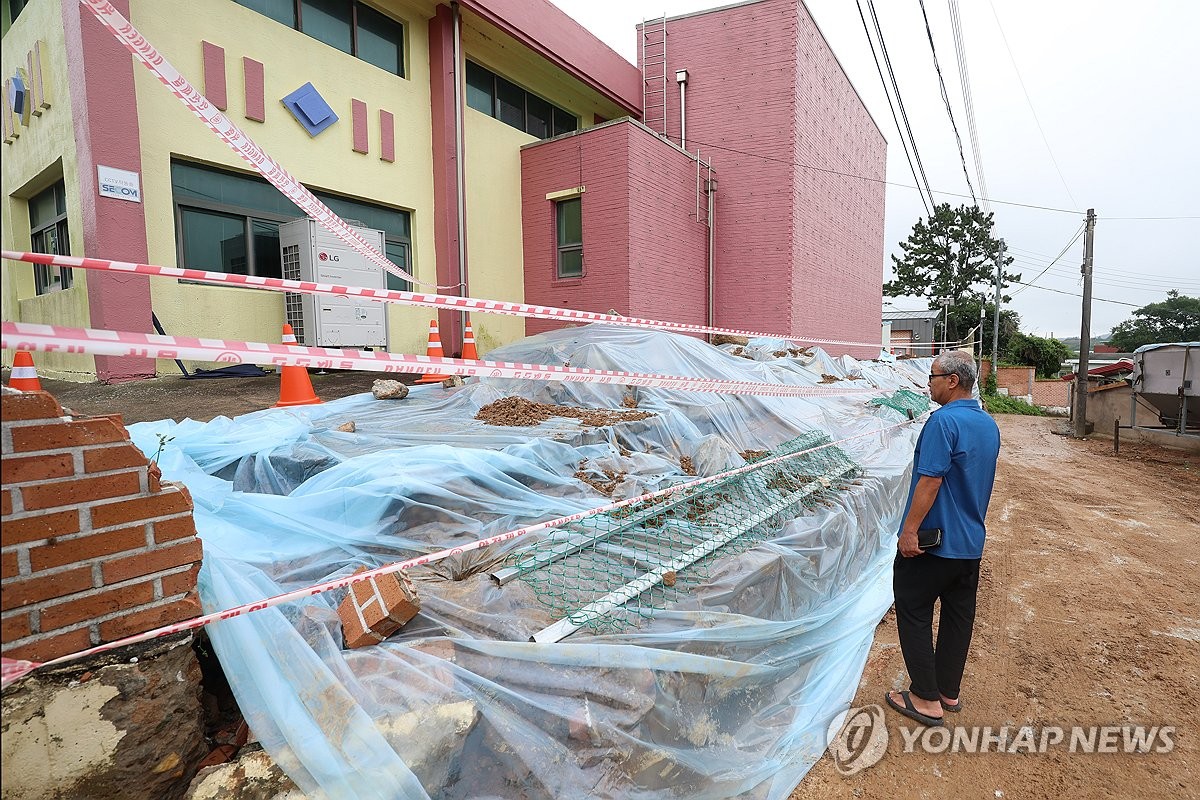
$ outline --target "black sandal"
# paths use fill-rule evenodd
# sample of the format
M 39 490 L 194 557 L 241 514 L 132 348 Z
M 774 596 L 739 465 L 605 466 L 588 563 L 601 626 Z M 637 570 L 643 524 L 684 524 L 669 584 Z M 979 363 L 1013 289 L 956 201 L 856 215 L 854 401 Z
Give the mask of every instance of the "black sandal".
M 889 706 L 902 715 L 928 727 L 938 727 L 943 726 L 943 718 L 928 716 L 916 710 L 912 702 L 909 691 L 900 691 L 900 695 L 904 700 L 905 705 L 901 706 L 892 699 L 891 692 L 885 693 L 885 700 Z
M 961 698 L 954 704 L 949 704 L 944 701 L 940 701 L 942 706 L 945 711 L 953 713 L 958 713 L 962 711 L 963 705 Z

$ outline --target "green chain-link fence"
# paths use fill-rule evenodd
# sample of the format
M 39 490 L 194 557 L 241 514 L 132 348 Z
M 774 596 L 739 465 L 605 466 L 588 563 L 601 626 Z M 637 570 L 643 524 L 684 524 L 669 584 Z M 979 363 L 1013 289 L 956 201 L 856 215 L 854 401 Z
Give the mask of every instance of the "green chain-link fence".
M 918 417 L 927 412 L 930 406 L 930 399 L 925 395 L 905 389 L 898 389 L 891 397 L 871 399 L 867 404 L 881 407 L 885 406 L 894 409 L 907 416 Z
M 829 436 L 814 431 L 786 443 L 766 457 L 797 454 L 787 459 L 652 501 L 589 517 L 530 547 L 517 551 L 493 577 L 502 583 L 519 578 L 531 586 L 540 602 L 549 607 L 562 620 L 533 637 L 538 641 L 557 641 L 581 627 L 597 632 L 618 632 L 677 602 L 686 588 L 707 582 L 716 559 L 742 553 L 852 481 L 862 470 L 838 447 L 811 449 L 830 442 Z

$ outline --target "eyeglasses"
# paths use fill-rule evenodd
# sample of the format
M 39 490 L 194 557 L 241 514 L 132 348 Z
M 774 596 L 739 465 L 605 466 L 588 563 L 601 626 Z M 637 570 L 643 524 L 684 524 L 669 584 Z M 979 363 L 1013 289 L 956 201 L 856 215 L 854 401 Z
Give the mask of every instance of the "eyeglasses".
M 928 375 L 928 379 L 931 380 L 938 377 L 945 377 L 956 373 L 931 373 Z

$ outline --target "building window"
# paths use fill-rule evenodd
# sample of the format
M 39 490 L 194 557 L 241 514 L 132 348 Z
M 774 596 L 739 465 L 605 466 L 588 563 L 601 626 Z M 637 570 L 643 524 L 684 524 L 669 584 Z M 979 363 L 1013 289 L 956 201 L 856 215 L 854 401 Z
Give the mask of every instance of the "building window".
M 270 184 L 258 177 L 212 169 L 184 162 L 173 162 L 171 168 L 177 232 L 178 264 L 185 268 L 269 277 L 282 277 L 278 227 L 302 215 L 299 210 Z M 353 224 L 384 231 L 386 257 L 411 274 L 411 224 L 409 212 L 319 192 L 313 193 L 337 214 Z M 391 289 L 410 290 L 410 283 L 387 273 L 387 286 Z
M 581 197 L 556 201 L 557 241 L 557 278 L 583 277 L 582 214 Z
M 357 0 L 234 0 L 239 4 L 304 33 L 328 45 L 404 78 L 404 24 Z
M 31 240 L 31 249 L 35 252 L 60 255 L 70 255 L 69 236 L 65 198 L 65 183 L 61 180 L 29 200 Z M 72 272 L 70 268 L 40 265 L 34 265 L 35 288 L 36 294 L 40 295 L 69 288 L 72 284 Z
M 468 106 L 540 139 L 578 130 L 578 118 L 572 114 L 527 91 L 508 80 L 473 62 L 468 60 L 466 77 Z

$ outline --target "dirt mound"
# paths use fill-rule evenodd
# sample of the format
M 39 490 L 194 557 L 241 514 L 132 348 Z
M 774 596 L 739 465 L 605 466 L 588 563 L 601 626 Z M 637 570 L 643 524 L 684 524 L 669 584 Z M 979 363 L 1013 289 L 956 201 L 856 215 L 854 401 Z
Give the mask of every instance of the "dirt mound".
M 480 409 L 475 418 L 488 424 L 502 426 L 531 427 L 553 417 L 563 417 L 579 419 L 584 426 L 602 427 L 632 421 L 640 420 L 655 416 L 652 412 L 578 408 L 540 403 L 513 396 L 509 396 L 489 404 Z

